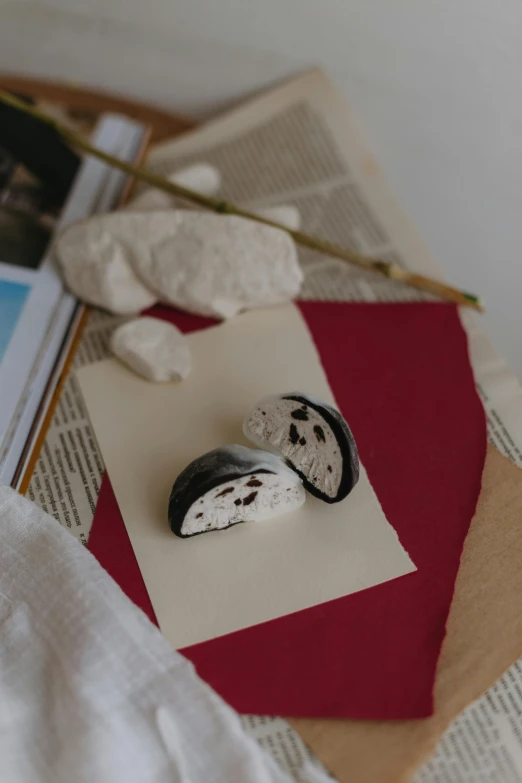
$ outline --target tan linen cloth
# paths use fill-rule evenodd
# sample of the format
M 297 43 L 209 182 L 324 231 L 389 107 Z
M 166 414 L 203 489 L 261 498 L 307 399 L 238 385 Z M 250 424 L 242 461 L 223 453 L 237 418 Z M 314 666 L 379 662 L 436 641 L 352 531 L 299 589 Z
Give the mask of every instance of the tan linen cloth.
M 438 741 L 453 719 L 467 706 L 483 694 L 522 653 L 522 471 L 489 444 L 485 465 L 479 502 L 465 544 L 437 673 L 435 688 L 435 714 L 423 720 L 378 722 L 319 719 L 288 719 L 304 740 L 341 783 L 403 783 L 410 780 L 415 771 L 433 752 Z

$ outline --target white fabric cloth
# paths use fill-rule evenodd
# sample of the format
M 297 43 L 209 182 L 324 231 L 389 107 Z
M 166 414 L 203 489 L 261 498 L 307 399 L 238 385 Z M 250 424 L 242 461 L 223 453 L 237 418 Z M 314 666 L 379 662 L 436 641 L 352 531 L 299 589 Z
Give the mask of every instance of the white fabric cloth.
M 196 675 L 192 665 L 174 650 L 140 610 L 131 603 L 89 552 L 52 518 L 8 487 L 0 487 L 0 783 L 165 783 L 288 783 L 290 778 L 243 730 L 238 716 Z

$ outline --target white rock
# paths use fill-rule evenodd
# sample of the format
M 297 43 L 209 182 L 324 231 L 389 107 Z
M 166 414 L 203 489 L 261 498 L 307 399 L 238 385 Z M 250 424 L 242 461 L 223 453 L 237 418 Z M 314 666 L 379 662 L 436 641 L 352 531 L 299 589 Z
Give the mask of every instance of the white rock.
M 132 215 L 125 216 L 114 213 L 106 215 L 100 215 L 70 226 L 57 238 L 55 249 L 66 284 L 73 294 L 83 301 L 116 314 L 133 315 L 153 305 L 158 299 L 137 277 L 129 260 L 133 238 L 140 232 Z
M 255 211 L 259 216 L 275 222 L 279 223 L 292 230 L 298 230 L 301 225 L 301 218 L 300 211 L 293 205 L 289 204 L 257 209 Z
M 123 207 L 123 211 L 136 212 L 144 212 L 163 211 L 175 208 L 175 198 L 168 193 L 154 188 L 149 188 L 144 190 L 135 198 Z
M 206 195 L 213 195 L 218 192 L 221 185 L 221 175 L 218 169 L 210 164 L 202 163 L 198 163 L 174 172 L 168 176 L 169 180 L 187 188 L 195 190 Z
M 111 338 L 110 347 L 115 356 L 135 372 L 151 381 L 160 382 L 185 379 L 191 370 L 191 359 L 188 343 L 184 335 L 174 325 L 159 319 L 148 317 L 142 317 L 124 324 L 114 331 Z
M 294 243 L 290 236 L 284 231 L 235 216 L 181 210 L 171 213 L 152 213 L 157 220 L 158 230 L 154 235 L 149 228 L 147 232 L 150 238 L 149 253 L 133 253 L 131 260 L 140 279 L 164 301 L 195 314 L 228 318 L 243 310 L 286 302 L 297 296 L 303 279 Z M 160 224 L 167 214 L 169 218 L 160 230 Z
M 67 228 L 57 239 L 56 250 L 67 285 L 80 299 L 118 314 L 136 314 L 160 299 L 192 313 L 228 318 L 245 309 L 281 303 L 292 299 L 298 294 L 303 278 L 293 241 L 284 231 L 238 217 L 191 210 L 167 210 L 146 213 L 123 211 L 97 216 Z
M 221 183 L 221 175 L 216 168 L 208 164 L 200 163 L 182 169 L 168 176 L 168 180 L 187 188 L 197 191 L 206 195 L 213 195 L 219 190 Z M 123 208 L 126 210 L 143 212 L 169 210 L 175 208 L 175 197 L 165 192 L 154 188 L 150 188 L 143 191 Z

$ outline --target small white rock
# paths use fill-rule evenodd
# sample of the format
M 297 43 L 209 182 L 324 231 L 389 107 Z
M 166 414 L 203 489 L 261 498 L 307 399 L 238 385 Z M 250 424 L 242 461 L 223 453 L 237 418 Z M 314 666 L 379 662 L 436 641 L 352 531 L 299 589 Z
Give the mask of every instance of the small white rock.
M 120 315 L 133 315 L 153 305 L 157 300 L 157 296 L 148 289 L 136 275 L 129 261 L 130 247 L 118 238 L 118 232 L 127 234 L 130 245 L 134 236 L 138 233 L 134 221 L 122 221 L 120 215 L 114 213 L 106 215 L 96 216 L 68 227 L 57 239 L 55 249 L 66 283 L 71 292 L 80 299 L 92 305 Z M 128 215 L 124 217 L 131 218 L 135 216 Z
M 283 303 L 297 297 L 303 279 L 294 242 L 285 231 L 235 216 L 180 210 L 170 214 L 166 229 L 150 236 L 149 253 L 134 253 L 131 260 L 140 279 L 164 301 L 195 314 L 228 318 L 243 310 Z M 161 215 L 166 213 L 154 213 L 159 225 Z
M 149 188 L 144 190 L 135 198 L 123 207 L 123 211 L 136 212 L 149 212 L 170 210 L 175 208 L 175 198 L 166 192 L 155 188 Z
M 200 163 L 179 170 L 168 176 L 168 180 L 184 187 L 197 191 L 206 195 L 213 195 L 219 190 L 221 183 L 221 175 L 216 168 L 208 164 Z M 143 191 L 123 208 L 126 210 L 136 212 L 162 211 L 175 208 L 175 197 L 163 191 L 154 188 L 150 188 Z
M 110 345 L 113 354 L 133 371 L 151 381 L 160 382 L 185 379 L 191 370 L 191 360 L 188 342 L 183 334 L 174 325 L 159 319 L 148 317 L 142 317 L 126 323 L 117 328 L 112 335 Z
M 282 205 L 257 209 L 255 211 L 257 215 L 280 224 L 291 230 L 298 230 L 301 225 L 301 218 L 300 211 L 293 205 L 290 204 L 286 205 Z
M 206 195 L 214 195 L 220 189 L 221 183 L 221 175 L 218 169 L 210 164 L 202 163 L 197 163 L 174 172 L 168 176 L 169 180 L 184 187 L 195 190 Z

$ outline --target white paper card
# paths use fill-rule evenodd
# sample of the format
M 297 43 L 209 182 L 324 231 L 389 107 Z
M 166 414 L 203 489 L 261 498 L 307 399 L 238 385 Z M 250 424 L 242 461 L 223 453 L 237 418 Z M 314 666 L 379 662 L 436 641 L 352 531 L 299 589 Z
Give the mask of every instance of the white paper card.
M 178 649 L 362 590 L 416 570 L 386 519 L 364 469 L 357 486 L 343 503 L 328 505 L 310 496 L 302 509 L 268 521 L 244 524 L 183 540 L 172 535 L 167 522 L 168 501 L 173 481 L 192 459 L 223 444 L 245 443 L 241 422 L 253 404 L 265 395 L 296 390 L 314 394 L 331 404 L 335 402 L 310 333 L 298 309 L 293 304 L 249 312 L 223 324 L 189 336 L 193 367 L 191 375 L 182 383 L 152 384 L 140 378 L 113 359 L 80 369 L 78 377 L 127 530 L 162 631 Z

